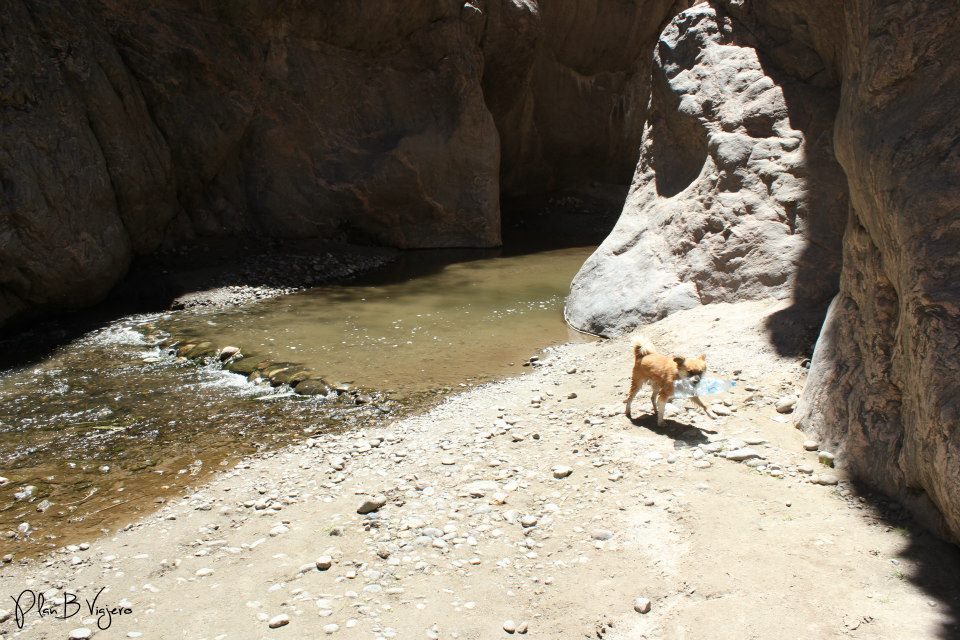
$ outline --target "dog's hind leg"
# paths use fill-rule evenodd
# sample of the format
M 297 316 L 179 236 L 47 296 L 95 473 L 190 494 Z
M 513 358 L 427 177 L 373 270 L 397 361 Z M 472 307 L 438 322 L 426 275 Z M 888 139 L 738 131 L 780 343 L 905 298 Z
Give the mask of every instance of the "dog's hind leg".
M 635 370 L 632 377 L 630 392 L 625 402 L 625 414 L 629 419 L 631 416 L 631 410 L 633 398 L 637 393 L 644 382 L 644 381 L 637 371 Z

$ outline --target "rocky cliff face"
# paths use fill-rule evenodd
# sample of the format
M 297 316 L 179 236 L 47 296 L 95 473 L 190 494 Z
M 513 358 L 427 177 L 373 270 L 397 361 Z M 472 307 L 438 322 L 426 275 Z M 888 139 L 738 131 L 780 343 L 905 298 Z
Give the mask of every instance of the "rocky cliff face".
M 835 151 L 849 182 L 850 209 L 846 228 L 840 289 L 827 317 L 800 408 L 800 425 L 839 446 L 846 465 L 855 473 L 888 492 L 908 500 L 935 527 L 960 542 L 960 404 L 956 389 L 960 373 L 960 121 L 956 116 L 960 107 L 960 10 L 955 3 L 860 1 L 846 6 L 842 93 L 835 130 Z
M 96 301 L 119 279 L 133 256 L 195 236 L 259 235 L 364 240 L 398 247 L 489 246 L 500 243 L 500 194 L 517 195 L 597 181 L 626 183 L 633 168 L 645 114 L 650 48 L 664 20 L 688 3 L 671 0 L 536 2 L 529 0 L 414 0 L 388 8 L 376 1 L 209 3 L 179 0 L 149 7 L 126 0 L 12 0 L 0 17 L 3 58 L 0 73 L 0 323 L 45 308 L 72 308 Z
M 798 425 L 839 451 L 841 463 L 857 478 L 905 500 L 944 534 L 960 541 L 960 403 L 955 392 L 960 367 L 960 126 L 955 115 L 960 104 L 960 40 L 960 9 L 953 3 L 854 1 L 720 0 L 685 10 L 662 32 L 655 51 L 650 109 L 632 189 L 618 226 L 574 280 L 566 315 L 575 326 L 599 333 L 618 333 L 678 309 L 713 301 L 771 296 L 792 298 L 800 310 L 833 296 L 798 412 Z M 771 340 L 778 345 L 784 337 L 771 326 Z
M 847 199 L 845 180 L 833 154 L 831 130 L 838 99 L 835 77 L 825 73 L 818 84 L 804 81 L 826 67 L 824 61 L 810 48 L 799 69 L 781 69 L 761 53 L 754 29 L 706 4 L 679 14 L 663 32 L 655 49 L 650 109 L 633 186 L 618 225 L 574 280 L 566 312 L 570 324 L 594 333 L 615 334 L 678 310 L 717 301 L 794 296 L 801 306 L 828 299 L 837 289 L 843 227 L 846 219 Z

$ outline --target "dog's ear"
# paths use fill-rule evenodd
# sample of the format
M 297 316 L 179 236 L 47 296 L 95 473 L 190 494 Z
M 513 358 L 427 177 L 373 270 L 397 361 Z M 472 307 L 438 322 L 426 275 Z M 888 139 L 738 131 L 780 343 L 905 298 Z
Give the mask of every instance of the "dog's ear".
M 697 357 L 701 360 L 706 361 L 706 356 L 705 354 L 701 354 Z
M 674 356 L 673 359 L 679 368 L 684 368 L 685 362 L 685 358 L 678 356 Z

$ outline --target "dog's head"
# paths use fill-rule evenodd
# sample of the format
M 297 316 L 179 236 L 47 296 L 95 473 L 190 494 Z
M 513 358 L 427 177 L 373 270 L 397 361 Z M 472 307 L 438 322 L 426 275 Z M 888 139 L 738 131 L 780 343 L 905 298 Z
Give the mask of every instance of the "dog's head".
M 701 354 L 697 356 L 685 358 L 677 356 L 674 360 L 678 367 L 679 372 L 681 376 L 691 379 L 695 385 L 698 384 L 701 378 L 705 374 L 707 367 L 705 354 Z

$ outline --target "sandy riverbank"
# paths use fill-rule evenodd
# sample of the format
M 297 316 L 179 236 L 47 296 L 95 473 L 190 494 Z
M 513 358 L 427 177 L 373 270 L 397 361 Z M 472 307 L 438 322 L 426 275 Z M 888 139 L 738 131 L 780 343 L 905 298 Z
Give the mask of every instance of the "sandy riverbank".
M 48 591 L 48 600 L 75 592 L 83 609 L 66 621 L 28 611 L 21 631 L 10 616 L 0 626 L 11 637 L 60 639 L 85 626 L 98 638 L 321 638 L 508 638 L 504 623 L 531 638 L 946 638 L 957 633 L 958 557 L 956 550 L 910 528 L 900 509 L 861 494 L 836 471 L 820 465 L 787 415 L 776 412 L 776 400 L 799 391 L 805 372 L 799 358 L 778 356 L 764 329 L 766 317 L 781 306 L 769 302 L 714 305 L 676 314 L 645 330 L 664 351 L 705 352 L 714 375 L 739 378 L 738 388 L 719 399 L 728 415 L 712 421 L 701 413 L 682 409 L 658 429 L 640 395 L 632 422 L 621 413 L 630 365 L 626 339 L 553 348 L 527 375 L 471 389 L 427 413 L 356 433 L 321 436 L 242 463 L 117 534 L 35 560 L 2 565 L 2 595 Z M 100 632 L 84 601 L 105 587 L 96 604 L 128 607 L 132 612 L 113 616 L 111 628 Z M 749 448 L 758 456 L 740 463 L 727 458 L 727 450 Z M 363 516 L 357 508 L 377 495 L 386 503 Z M 649 613 L 634 611 L 637 598 L 650 599 Z

